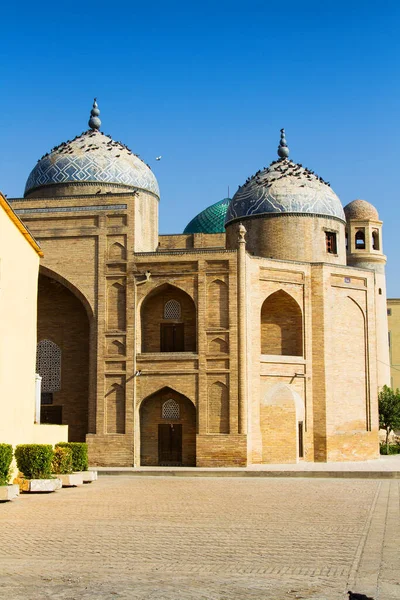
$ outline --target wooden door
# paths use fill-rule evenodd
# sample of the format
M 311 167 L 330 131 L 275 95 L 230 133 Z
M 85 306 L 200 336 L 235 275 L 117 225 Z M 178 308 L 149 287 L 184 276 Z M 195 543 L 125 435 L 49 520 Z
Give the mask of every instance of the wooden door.
M 182 466 L 182 424 L 158 424 L 158 464 L 161 466 Z
M 178 323 L 176 324 L 172 323 L 162 323 L 160 331 L 160 352 L 184 352 L 184 323 Z

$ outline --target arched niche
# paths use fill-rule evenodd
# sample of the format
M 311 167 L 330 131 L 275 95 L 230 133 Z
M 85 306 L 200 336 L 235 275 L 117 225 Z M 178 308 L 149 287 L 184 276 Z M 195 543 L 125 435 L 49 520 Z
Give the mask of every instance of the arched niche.
M 107 354 L 110 356 L 124 356 L 126 352 L 125 349 L 125 345 L 121 341 L 113 339 L 109 339 L 107 345 Z
M 224 354 L 228 353 L 229 350 L 227 342 L 223 339 L 219 337 L 218 337 L 211 340 L 210 339 L 209 346 L 209 353 L 212 354 Z
M 140 313 L 141 319 L 141 352 L 195 352 L 197 347 L 196 309 L 193 299 L 181 289 L 169 284 L 164 284 L 155 288 L 146 296 L 141 305 Z
M 124 331 L 126 327 L 126 286 L 121 281 L 108 282 L 107 299 L 107 327 L 109 331 Z
M 106 404 L 106 432 L 116 434 L 125 434 L 125 390 L 123 386 L 117 383 L 112 383 L 105 396 Z
M 142 466 L 195 466 L 196 462 L 196 408 L 190 399 L 169 387 L 164 387 L 143 400 L 140 405 L 140 450 Z
M 126 259 L 126 252 L 125 248 L 122 244 L 118 242 L 115 242 L 110 245 L 108 253 L 108 256 L 110 260 L 122 260 Z
M 209 386 L 208 395 L 208 433 L 219 434 L 229 434 L 229 395 L 227 386 L 221 382 L 214 382 Z
M 278 355 L 303 356 L 303 322 L 301 308 L 293 297 L 281 289 L 268 297 L 264 302 L 261 309 L 261 354 L 272 355 Z
M 208 327 L 213 328 L 223 328 L 225 329 L 229 327 L 229 305 L 228 301 L 229 297 L 228 287 L 226 283 L 220 279 L 216 279 L 209 284 L 207 296 L 207 317 Z

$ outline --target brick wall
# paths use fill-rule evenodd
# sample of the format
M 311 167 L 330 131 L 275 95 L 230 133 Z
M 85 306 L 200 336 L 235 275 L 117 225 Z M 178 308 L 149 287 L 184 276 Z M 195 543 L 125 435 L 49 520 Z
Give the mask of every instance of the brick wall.
M 199 467 L 242 467 L 247 465 L 247 436 L 243 435 L 217 435 L 210 434 L 206 435 L 197 435 L 197 460 L 196 465 Z

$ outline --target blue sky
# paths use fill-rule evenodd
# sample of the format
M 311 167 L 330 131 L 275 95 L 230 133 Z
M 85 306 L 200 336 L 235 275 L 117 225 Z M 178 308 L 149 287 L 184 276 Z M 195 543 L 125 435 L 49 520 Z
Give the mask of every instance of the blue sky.
M 26 179 L 39 157 L 54 146 L 86 129 L 93 96 L 98 96 L 104 132 L 125 143 L 153 167 L 161 188 L 160 233 L 180 232 L 196 213 L 227 195 L 228 185 L 232 195 L 248 176 L 275 160 L 280 128 L 285 127 L 292 159 L 302 163 L 329 181 L 344 205 L 358 197 L 375 204 L 384 223 L 384 250 L 388 257 L 388 296 L 400 298 L 400 280 L 398 273 L 400 208 L 398 186 L 400 131 L 399 111 L 400 3 L 396 1 L 299 2 L 217 1 L 189 2 L 156 0 L 148 3 L 121 2 L 27 3 L 2 7 L 2 42 L 0 50 L 1 93 L 0 98 L 0 189 L 10 197 L 22 195 Z

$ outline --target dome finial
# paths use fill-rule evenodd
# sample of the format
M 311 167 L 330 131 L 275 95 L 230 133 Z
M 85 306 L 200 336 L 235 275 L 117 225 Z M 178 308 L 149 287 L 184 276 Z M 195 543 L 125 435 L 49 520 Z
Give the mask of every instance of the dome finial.
M 101 125 L 101 120 L 99 119 L 100 111 L 98 108 L 97 102 L 97 98 L 94 98 L 93 106 L 91 110 L 91 116 L 88 123 L 90 128 L 93 130 L 99 130 Z
M 288 148 L 285 136 L 285 131 L 283 128 L 279 131 L 281 132 L 281 136 L 280 143 L 278 149 L 278 156 L 283 159 L 289 157 L 289 148 Z

